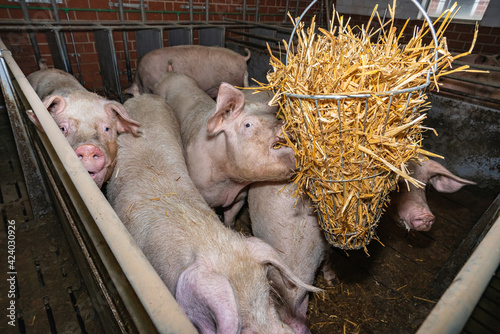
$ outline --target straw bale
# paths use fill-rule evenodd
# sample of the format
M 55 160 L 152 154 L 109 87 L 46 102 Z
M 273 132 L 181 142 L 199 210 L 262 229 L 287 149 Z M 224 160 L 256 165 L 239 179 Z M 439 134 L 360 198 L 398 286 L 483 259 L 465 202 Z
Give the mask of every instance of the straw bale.
M 423 184 L 409 176 L 406 170 L 406 163 L 420 154 L 434 155 L 421 149 L 424 129 L 422 124 L 429 106 L 425 89 L 435 85 L 439 76 L 467 67 L 449 70 L 453 60 L 468 53 L 454 57 L 448 52 L 444 32 L 456 11 L 454 6 L 435 21 L 437 43 L 424 44 L 424 38 L 432 35 L 427 22 L 412 32 L 412 37 L 406 45 L 400 44 L 408 23 L 398 32 L 394 24 L 395 2 L 389 9 L 390 19 L 383 23 L 375 8 L 366 26 L 352 28 L 334 9 L 337 25 L 332 21 L 329 30 L 316 28 L 314 18 L 307 29 L 302 22 L 295 21 L 297 42 L 294 48 L 283 41 L 288 61 L 283 64 L 270 50 L 272 71 L 267 74 L 269 84 L 260 86 L 275 92 L 272 103 L 279 103 L 286 130 L 286 144 L 294 149 L 298 168 L 294 181 L 299 185 L 297 193 L 307 192 L 315 204 L 321 226 L 331 244 L 346 249 L 363 248 L 374 236 L 374 230 L 387 201 L 387 194 L 396 187 L 397 179 L 401 177 L 419 187 Z M 378 20 L 380 28 L 371 28 L 373 20 Z

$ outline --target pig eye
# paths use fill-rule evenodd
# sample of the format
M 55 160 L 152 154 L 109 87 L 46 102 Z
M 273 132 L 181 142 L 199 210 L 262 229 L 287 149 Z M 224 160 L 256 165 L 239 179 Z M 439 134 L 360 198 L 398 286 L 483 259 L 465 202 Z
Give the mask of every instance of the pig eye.
M 250 123 L 246 123 L 245 126 L 247 128 L 251 127 L 251 124 Z
M 60 128 L 61 132 L 64 134 L 68 133 L 67 132 L 67 128 L 63 126 L 61 127 Z
M 104 130 L 107 132 L 109 132 L 110 128 L 109 130 L 109 127 L 105 127 Z

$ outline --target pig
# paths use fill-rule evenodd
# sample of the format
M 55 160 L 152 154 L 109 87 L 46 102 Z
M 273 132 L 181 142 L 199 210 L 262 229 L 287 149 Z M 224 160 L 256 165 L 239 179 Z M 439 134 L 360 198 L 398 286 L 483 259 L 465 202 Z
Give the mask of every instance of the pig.
M 322 263 L 324 276 L 328 284 L 332 285 L 335 274 L 328 257 L 329 246 L 318 223 L 318 217 L 311 201 L 307 196 L 298 197 L 292 196 L 298 187 L 293 183 L 275 182 L 260 182 L 251 185 L 248 194 L 248 207 L 253 235 L 263 240 L 279 252 L 285 264 L 306 284 L 313 284 L 318 269 Z M 280 300 L 276 300 L 276 307 L 280 318 L 298 334 L 310 333 L 307 323 L 307 311 L 309 296 L 309 292 L 304 289 L 290 290 L 279 277 L 279 272 L 271 269 L 268 274 L 273 287 L 279 294 Z
M 401 178 L 398 183 L 398 190 L 390 193 L 390 206 L 393 216 L 397 213 L 397 218 L 408 230 L 429 231 L 434 223 L 435 217 L 432 213 L 426 201 L 425 188 L 418 188 L 408 182 L 408 186 Z M 437 191 L 447 193 L 456 192 L 466 185 L 473 185 L 477 183 L 456 176 L 439 163 L 433 160 L 428 159 L 423 161 L 411 160 L 408 164 L 408 169 L 412 177 L 426 184 L 430 183 Z
M 116 142 L 118 134 L 128 132 L 136 135 L 140 124 L 129 116 L 123 105 L 117 102 L 108 100 L 94 93 L 88 91 L 71 75 L 63 71 L 48 67 L 42 63 L 41 70 L 31 73 L 27 78 L 51 115 L 98 187 L 101 188 L 111 175 L 114 167 L 117 148 Z M 27 114 L 33 123 L 42 131 L 43 130 L 37 117 L 32 110 L 26 110 Z
M 132 116 L 141 122 L 141 136 L 137 138 L 130 134 L 120 135 L 116 171 L 108 185 L 108 200 L 176 300 L 200 333 L 293 333 L 290 327 L 284 324 L 279 318 L 270 296 L 270 288 L 266 274 L 270 268 L 276 268 L 279 279 L 284 280 L 291 289 L 304 289 L 308 291 L 319 291 L 319 289 L 304 283 L 285 265 L 276 250 L 258 238 L 247 237 L 223 225 L 215 213 L 206 203 L 189 176 L 184 156 L 180 134 L 180 126 L 172 109 L 165 100 L 157 96 L 146 94 L 127 100 L 124 105 Z
M 474 65 L 488 66 L 493 67 L 498 67 L 498 71 L 490 70 L 489 73 L 471 72 L 461 72 L 453 73 L 448 76 L 444 76 L 440 78 L 440 90 L 442 87 L 444 92 L 451 90 L 470 98 L 476 97 L 481 98 L 481 104 L 487 107 L 497 107 L 500 101 L 494 102 L 488 99 L 499 100 L 500 94 L 500 66 L 500 54 L 494 55 L 471 54 L 457 59 L 457 61 L 469 64 L 471 65 L 471 70 L 483 70 L 479 68 L 474 68 Z M 457 64 L 454 68 L 458 67 Z M 474 82 L 469 82 L 469 80 Z
M 153 89 L 154 93 L 166 99 L 175 111 L 181 126 L 181 134 L 190 176 L 211 208 L 223 207 L 225 225 L 232 226 L 238 213 L 246 201 L 247 186 L 253 182 L 264 181 L 280 181 L 289 179 L 295 168 L 294 152 L 292 148 L 280 145 L 284 141 L 282 137 L 283 123 L 276 118 L 276 107 L 270 107 L 265 103 L 257 101 L 245 102 L 244 94 L 230 84 L 222 83 L 215 103 L 198 85 L 194 80 L 187 76 L 176 72 L 167 72 L 157 86 Z
M 133 85 L 124 92 L 135 96 L 145 93 L 151 93 L 153 89 L 157 84 L 162 75 L 171 69 L 175 71 L 186 75 L 194 79 L 198 84 L 202 90 L 206 92 L 214 99 L 217 95 L 218 87 L 222 82 L 226 82 L 235 86 L 248 87 L 248 79 L 247 62 L 251 55 L 250 51 L 246 49 L 247 55 L 243 56 L 229 49 L 221 47 L 212 47 L 197 45 L 180 45 L 153 50 L 145 55 L 139 62 L 135 76 Z

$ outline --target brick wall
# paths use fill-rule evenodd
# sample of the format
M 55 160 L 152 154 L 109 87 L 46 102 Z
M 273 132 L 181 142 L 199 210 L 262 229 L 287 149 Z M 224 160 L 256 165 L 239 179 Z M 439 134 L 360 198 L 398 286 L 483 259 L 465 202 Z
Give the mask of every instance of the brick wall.
M 83 81 L 86 88 L 90 90 L 102 90 L 102 80 L 99 73 L 99 65 L 95 47 L 93 32 L 89 31 L 73 31 L 72 35 L 68 32 L 64 33 L 71 65 L 74 74 L 78 73 L 76 57 L 79 63 Z M 110 8 L 110 2 L 118 3 L 118 0 L 64 0 L 58 6 L 59 19 L 64 22 L 83 21 L 97 22 L 108 21 L 120 22 L 120 15 L 117 7 Z M 20 31 L 5 31 L 1 30 L 0 36 L 26 75 L 38 69 L 32 45 L 28 33 Z M 164 22 L 189 21 L 189 10 L 181 6 L 189 6 L 189 1 L 146 1 L 146 22 Z M 219 0 L 209 2 L 210 13 L 209 21 L 221 21 L 225 18 L 243 20 L 243 0 Z M 259 21 L 264 22 L 283 22 L 285 15 L 286 0 L 259 0 Z M 126 88 L 129 84 L 126 74 L 126 60 L 123 35 L 122 31 L 114 31 L 113 36 L 122 86 Z M 6 0 L 0 0 L 0 20 L 7 26 L 9 20 L 23 20 L 24 16 L 19 3 Z M 50 4 L 28 3 L 29 16 L 32 21 L 55 22 L 55 18 Z M 53 66 L 53 62 L 45 32 L 34 32 L 35 36 L 42 58 L 46 59 L 49 66 Z M 127 32 L 128 46 L 133 72 L 137 64 L 137 56 L 134 32 Z M 195 8 L 193 21 L 205 21 L 205 11 L 196 7 L 205 5 L 205 1 L 192 1 Z M 124 19 L 128 21 L 141 21 L 141 12 L 137 9 L 125 8 Z M 255 22 L 255 11 L 248 10 L 245 17 L 247 21 Z M 258 0 L 246 0 L 247 8 L 255 8 Z M 124 4 L 138 5 L 140 0 L 123 0 Z M 299 10 L 300 14 L 309 2 L 301 0 Z M 290 1 L 290 10 L 294 12 L 296 7 L 296 1 Z M 168 34 L 164 32 L 164 45 L 168 46 Z M 196 30 L 194 36 L 195 44 L 197 37 Z M 75 44 L 73 48 L 73 39 Z
M 81 79 L 87 89 L 101 91 L 103 85 L 92 31 L 73 31 L 74 49 L 70 33 L 64 33 L 73 73 L 77 74 L 77 56 L 82 75 Z M 63 0 L 59 7 L 59 16 L 61 21 L 88 21 L 92 22 L 119 21 L 119 13 L 116 7 L 110 8 L 110 2 L 119 2 L 111 0 Z M 1 30 L 0 36 L 26 75 L 38 69 L 30 39 L 26 32 Z M 158 0 L 146 1 L 146 22 L 156 21 L 168 22 L 189 20 L 188 9 L 180 7 L 189 5 L 188 1 L 165 1 Z M 209 2 L 210 11 L 209 21 L 220 21 L 224 18 L 243 20 L 243 0 L 218 0 Z M 446 34 L 450 51 L 461 52 L 469 49 L 475 25 L 452 23 L 447 29 Z M 282 24 L 285 19 L 286 0 L 259 0 L 259 22 Z M 500 28 L 480 27 L 479 34 L 474 51 L 489 54 L 500 53 Z M 127 78 L 123 36 L 122 31 L 114 31 L 113 36 L 122 88 L 128 87 L 129 83 Z M 0 0 L 0 20 L 6 25 L 9 20 L 23 20 L 23 14 L 19 3 L 6 0 Z M 55 18 L 50 4 L 28 3 L 30 19 L 34 21 L 54 22 Z M 34 33 L 42 58 L 47 59 L 49 66 L 54 65 L 45 32 Z M 137 59 L 135 37 L 134 32 L 127 32 L 132 71 L 136 69 Z M 246 0 L 248 10 L 245 20 L 255 22 L 255 15 L 251 9 L 257 6 L 257 0 Z M 127 9 L 125 13 L 125 21 L 141 21 L 140 11 Z M 363 24 L 368 21 L 368 16 L 358 15 L 346 15 L 351 17 L 350 25 Z M 194 21 L 205 21 L 205 14 L 203 10 L 195 10 Z M 310 1 L 300 1 L 298 14 L 302 12 Z M 295 14 L 296 1 L 289 1 L 289 10 Z M 193 1 L 193 6 L 204 6 L 206 1 Z M 125 4 L 139 4 L 139 0 L 124 0 Z M 308 14 L 318 13 L 320 6 L 316 5 Z M 168 47 L 168 36 L 164 33 L 164 45 Z M 421 26 L 421 21 L 416 21 L 417 26 Z M 403 24 L 404 20 L 398 20 L 398 24 Z M 196 43 L 197 33 L 194 37 Z
M 473 39 L 475 28 L 475 24 L 455 23 L 452 21 L 446 29 L 444 36 L 446 37 L 449 51 L 459 53 L 468 51 L 470 49 Z M 493 54 L 500 54 L 500 27 L 495 27 L 479 26 L 477 39 L 473 51 L 474 53 Z M 369 16 L 357 15 L 350 15 L 351 19 L 350 26 L 353 26 L 365 24 L 369 20 Z M 410 34 L 412 26 L 422 27 L 423 21 L 422 20 L 412 20 L 408 25 L 405 31 L 406 32 L 405 36 L 411 37 Z M 399 31 L 406 21 L 396 19 L 396 25 Z

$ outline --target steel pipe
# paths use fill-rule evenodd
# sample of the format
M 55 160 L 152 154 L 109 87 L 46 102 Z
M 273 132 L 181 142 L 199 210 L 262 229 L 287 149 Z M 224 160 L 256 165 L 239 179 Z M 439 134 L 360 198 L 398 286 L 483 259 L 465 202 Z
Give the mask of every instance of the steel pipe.
M 466 323 L 483 293 L 489 283 L 500 263 L 500 218 L 497 211 L 496 219 L 494 224 L 460 271 L 419 328 L 416 334 L 456 334 L 461 333 L 462 329 Z
M 60 173 L 67 173 L 93 218 L 103 237 L 116 259 L 159 333 L 198 333 L 156 272 L 137 245 L 100 190 L 95 184 L 52 118 L 15 61 L 0 38 L 0 48 L 13 76 L 24 93 L 27 100 L 40 122 L 48 139 L 60 160 L 64 168 Z M 107 268 L 112 279 L 115 284 L 120 282 L 114 277 L 115 273 Z M 133 309 L 135 305 L 126 305 L 127 309 Z M 103 246 L 96 244 L 97 249 Z

